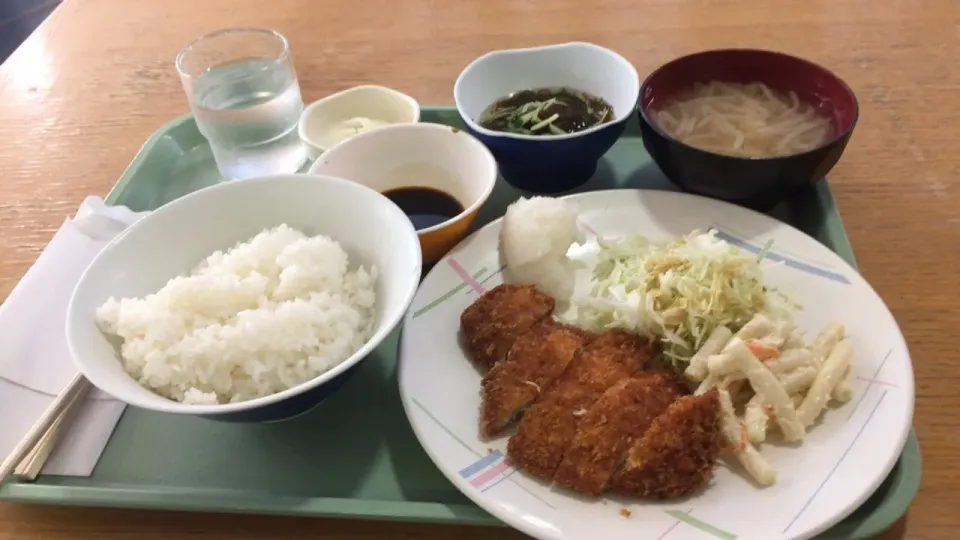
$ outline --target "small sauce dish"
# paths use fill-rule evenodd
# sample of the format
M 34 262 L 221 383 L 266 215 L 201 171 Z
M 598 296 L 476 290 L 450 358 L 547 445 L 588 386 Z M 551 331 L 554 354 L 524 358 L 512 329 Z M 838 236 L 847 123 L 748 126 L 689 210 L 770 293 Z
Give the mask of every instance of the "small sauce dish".
M 362 85 L 339 92 L 323 98 L 311 104 L 304 109 L 298 127 L 299 136 L 307 148 L 310 159 L 315 159 L 328 149 L 357 134 L 389 125 L 420 122 L 420 105 L 415 99 L 396 90 L 382 86 L 370 85 Z
M 327 151 L 310 167 L 309 174 L 329 175 L 354 181 L 382 193 L 402 210 L 414 225 L 419 238 L 424 264 L 430 264 L 439 260 L 465 237 L 480 208 L 490 197 L 498 176 L 497 165 L 490 151 L 478 140 L 465 131 L 438 124 L 418 123 L 387 126 L 351 137 Z

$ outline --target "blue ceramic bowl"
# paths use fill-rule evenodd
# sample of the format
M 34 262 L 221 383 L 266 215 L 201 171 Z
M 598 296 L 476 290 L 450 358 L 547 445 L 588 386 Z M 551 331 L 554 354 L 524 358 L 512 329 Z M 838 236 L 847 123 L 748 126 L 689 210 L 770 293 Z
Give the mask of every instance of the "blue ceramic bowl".
M 100 390 L 136 407 L 164 413 L 191 415 L 229 422 L 267 422 L 291 418 L 312 409 L 342 386 L 358 369 L 361 362 L 397 327 L 411 302 L 419 282 L 422 261 L 418 237 L 408 217 L 386 197 L 362 184 L 327 176 L 293 174 L 222 183 L 194 192 L 167 204 L 144 217 L 110 243 L 92 262 L 78 283 L 68 307 L 66 330 L 68 347 L 81 373 Z M 339 242 L 354 263 L 377 266 L 375 323 L 372 337 L 348 358 L 323 374 L 281 392 L 242 402 L 210 405 L 186 404 L 170 400 L 143 387 L 124 370 L 116 348 L 95 325 L 95 312 L 108 298 L 141 297 L 159 290 L 171 278 L 189 271 L 216 250 L 226 249 L 264 230 L 284 223 L 308 234 L 324 234 Z
M 590 43 L 573 42 L 564 44 L 490 52 L 476 59 L 463 70 L 455 83 L 454 96 L 457 108 L 467 130 L 487 146 L 496 158 L 503 178 L 515 187 L 530 192 L 548 194 L 569 191 L 585 183 L 593 175 L 599 160 L 619 138 L 638 101 L 640 82 L 636 69 L 625 58 L 613 51 Z M 518 91 L 545 87 L 568 87 L 601 97 L 613 107 L 615 116 L 612 121 L 577 133 L 562 135 L 532 136 L 493 131 L 482 127 L 476 121 L 484 110 L 499 99 Z

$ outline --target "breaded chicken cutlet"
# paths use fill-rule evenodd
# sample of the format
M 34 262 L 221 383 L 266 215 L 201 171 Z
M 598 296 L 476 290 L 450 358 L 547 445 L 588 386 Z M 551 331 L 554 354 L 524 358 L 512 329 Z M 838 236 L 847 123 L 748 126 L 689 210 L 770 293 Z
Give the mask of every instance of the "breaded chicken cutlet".
M 475 363 L 482 369 L 487 370 L 505 358 L 517 338 L 528 331 L 537 323 L 552 314 L 556 303 L 553 298 L 537 290 L 535 286 L 501 284 L 482 295 L 461 313 L 461 328 L 463 341 Z
M 656 418 L 643 436 L 632 445 L 622 469 L 615 474 L 610 481 L 611 488 L 619 493 L 647 498 L 668 499 L 682 497 L 706 486 L 711 477 L 722 446 L 721 410 L 718 391 L 713 389 L 701 395 L 684 397 L 672 404 L 663 414 Z
M 632 443 L 644 435 L 655 419 L 686 393 L 674 374 L 666 371 L 651 371 L 639 373 L 610 387 L 601 396 L 580 419 L 576 436 L 566 451 L 553 477 L 555 483 L 585 494 L 599 495 L 617 468 L 625 459 Z
M 487 438 L 495 436 L 511 425 L 554 381 L 562 375 L 576 355 L 594 336 L 576 328 L 560 324 L 548 317 L 540 321 L 527 332 L 517 338 L 505 359 L 493 366 L 483 379 L 481 390 L 482 396 L 482 405 L 480 427 L 481 436 Z
M 523 416 L 516 434 L 508 441 L 508 454 L 512 462 L 533 475 L 548 480 L 552 479 L 567 449 L 576 436 L 580 418 L 601 396 L 609 388 L 620 381 L 629 378 L 642 368 L 652 355 L 652 345 L 623 331 L 613 330 L 604 333 L 584 348 L 560 377 Z

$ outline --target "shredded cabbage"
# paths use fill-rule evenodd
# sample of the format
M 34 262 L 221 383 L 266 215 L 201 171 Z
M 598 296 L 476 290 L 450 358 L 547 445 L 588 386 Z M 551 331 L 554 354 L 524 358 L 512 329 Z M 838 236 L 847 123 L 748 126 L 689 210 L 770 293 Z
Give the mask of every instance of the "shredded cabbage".
M 596 249 L 575 249 L 571 256 L 580 261 L 585 270 L 572 300 L 572 306 L 563 317 L 571 323 L 597 331 L 619 328 L 644 334 L 661 340 L 665 357 L 677 367 L 689 360 L 716 327 L 722 325 L 736 331 L 758 313 L 765 313 L 780 319 L 789 319 L 789 307 L 797 307 L 784 296 L 764 285 L 760 263 L 765 256 L 766 249 L 758 255 L 747 253 L 716 237 L 716 230 L 703 233 L 696 231 L 666 244 L 657 244 L 642 236 L 597 240 Z

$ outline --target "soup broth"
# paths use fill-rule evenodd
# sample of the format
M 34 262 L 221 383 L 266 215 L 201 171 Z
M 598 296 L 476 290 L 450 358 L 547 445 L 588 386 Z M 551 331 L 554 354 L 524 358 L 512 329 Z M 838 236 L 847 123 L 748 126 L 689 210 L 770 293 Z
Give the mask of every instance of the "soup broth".
M 495 131 L 537 136 L 562 135 L 579 132 L 610 121 L 615 117 L 613 108 L 602 98 L 569 88 L 558 87 L 524 90 L 511 94 L 495 102 L 480 115 L 478 122 L 482 127 Z
M 795 154 L 808 151 L 827 143 L 834 134 L 831 119 L 809 104 L 802 102 L 795 92 L 781 93 L 762 83 L 741 84 L 712 81 L 706 84 L 698 83 L 653 112 L 653 118 L 657 125 L 674 138 L 686 144 L 711 152 L 741 157 L 771 157 Z

